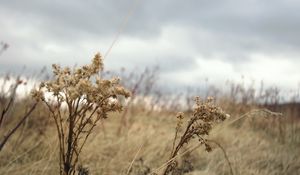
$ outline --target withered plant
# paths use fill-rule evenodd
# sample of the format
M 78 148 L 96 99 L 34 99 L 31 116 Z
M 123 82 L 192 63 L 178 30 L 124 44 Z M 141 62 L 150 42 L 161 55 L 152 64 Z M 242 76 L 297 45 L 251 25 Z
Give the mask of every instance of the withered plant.
M 59 144 L 60 172 L 61 175 L 71 175 L 75 174 L 82 149 L 97 123 L 106 118 L 109 112 L 121 111 L 122 105 L 120 102 L 120 98 L 126 98 L 130 96 L 130 93 L 120 85 L 120 80 L 117 78 L 113 78 L 109 80 L 104 79 L 100 76 L 103 69 L 103 60 L 100 54 L 98 52 L 93 59 L 92 64 L 84 66 L 80 68 L 74 68 L 72 71 L 69 67 L 63 68 L 55 64 L 53 66 L 54 79 L 47 82 L 41 83 L 39 89 L 32 92 L 32 94 L 35 98 L 43 101 L 48 108 L 55 123 L 58 135 Z M 51 98 L 46 99 L 43 92 L 47 92 L 51 94 Z
M 145 70 L 144 71 L 140 73 L 134 72 L 129 73 L 127 77 L 126 74 L 125 69 L 121 69 L 122 77 L 123 81 L 124 85 L 130 89 L 131 93 L 131 97 L 130 99 L 124 108 L 124 110 L 121 116 L 121 121 L 117 131 L 117 135 L 120 136 L 124 128 L 130 127 L 129 124 L 129 120 L 128 118 L 129 112 L 133 112 L 134 107 L 134 103 L 138 103 L 142 104 L 144 102 L 137 98 L 136 97 L 142 96 L 143 98 L 148 96 L 153 92 L 155 84 L 155 81 L 157 81 L 157 74 L 158 68 L 156 67 L 153 69 L 145 68 Z M 142 109 L 142 106 L 137 107 Z
M 177 165 L 175 158 L 178 155 L 179 151 L 193 139 L 198 139 L 200 143 L 204 145 L 207 152 L 211 152 L 212 148 L 210 144 L 210 141 L 206 139 L 214 124 L 218 122 L 224 121 L 228 116 L 223 110 L 214 104 L 213 100 L 214 99 L 210 97 L 203 101 L 197 96 L 195 99 L 196 104 L 193 110 L 192 117 L 189 119 L 187 124 L 182 135 L 180 137 L 180 130 L 183 129 L 183 124 L 184 114 L 180 112 L 177 115 L 178 120 L 175 133 L 171 154 L 167 165 L 165 169 L 163 174 L 166 175 L 170 173 L 176 169 Z
M 4 129 L 4 130 L 7 130 L 3 132 L 4 134 L 0 139 L 0 151 L 1 151 L 8 141 L 24 123 L 26 120 L 35 109 L 38 103 L 37 102 L 33 102 L 30 106 L 25 112 L 20 115 L 22 116 L 11 116 L 11 113 L 14 109 L 16 101 L 16 96 L 17 90 L 20 85 L 26 85 L 26 81 L 21 80 L 20 77 L 17 77 L 14 83 L 13 83 L 9 86 L 8 90 L 5 90 L 5 85 L 9 84 L 9 82 L 10 78 L 8 74 L 4 79 L 2 86 L 1 84 L 0 95 L 0 131 Z M 13 125 L 9 129 L 4 126 L 8 125 L 9 121 L 12 121 L 12 117 L 17 119 L 17 123 Z M 8 120 L 5 119 L 10 119 Z

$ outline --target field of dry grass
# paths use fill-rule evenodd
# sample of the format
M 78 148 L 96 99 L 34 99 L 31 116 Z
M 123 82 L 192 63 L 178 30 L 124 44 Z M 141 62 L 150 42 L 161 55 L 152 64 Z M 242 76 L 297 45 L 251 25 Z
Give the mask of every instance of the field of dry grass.
M 114 114 L 104 121 L 98 126 L 86 145 L 81 156 L 80 163 L 84 167 L 88 168 L 90 174 L 127 174 L 128 168 L 131 167 L 130 174 L 149 174 L 165 163 L 169 156 L 176 124 L 175 114 L 162 112 L 154 112 L 140 111 L 137 109 L 128 113 L 128 123 L 119 136 L 117 133 L 120 126 L 120 119 L 122 114 Z M 213 129 L 209 138 L 220 144 L 226 152 L 234 174 L 300 174 L 300 160 L 298 155 L 300 154 L 300 122 L 291 120 L 285 116 L 278 118 L 262 111 L 255 111 L 236 121 L 243 114 L 237 115 L 232 115 L 230 119 L 218 125 Z M 43 108 L 39 107 L 25 123 L 22 127 L 9 141 L 0 154 L 0 174 L 33 174 L 58 174 L 58 143 L 55 128 L 51 119 Z M 207 153 L 202 146 L 179 158 L 178 171 L 174 174 L 230 174 L 230 169 L 228 164 L 221 149 L 213 144 L 213 152 Z M 183 149 L 189 149 L 194 147 L 199 143 L 193 142 Z M 9 126 L 4 126 L 3 131 Z
M 252 174 L 279 175 L 283 174 L 296 175 L 300 174 L 300 137 L 299 104 L 288 105 L 274 104 L 263 105 L 258 103 L 241 101 L 236 101 L 227 97 L 216 101 L 217 105 L 231 116 L 224 121 L 214 124 L 208 136 L 205 136 L 205 141 L 209 141 L 212 151 L 207 152 L 203 144 L 196 139 L 189 140 L 175 157 L 173 162 L 177 164 L 169 174 L 212 175 L 226 174 L 245 175 Z M 80 155 L 77 167 L 82 167 L 76 174 L 109 175 L 129 174 L 135 175 L 160 174 L 164 172 L 171 154 L 174 137 L 178 123 L 176 116 L 179 109 L 169 107 L 162 107 L 159 111 L 129 99 L 123 112 L 110 114 L 107 119 L 101 119 L 89 137 Z M 35 109 L 13 134 L 6 143 L 0 152 L 0 175 L 36 175 L 43 174 L 48 175 L 59 174 L 59 145 L 56 128 L 51 114 L 45 105 L 39 103 Z M 28 95 L 28 98 L 14 101 L 0 128 L 1 139 L 6 137 L 11 130 L 29 110 L 34 101 Z M 185 109 L 185 117 L 182 122 L 182 128 L 177 130 L 180 135 L 193 115 L 191 110 Z M 136 84 L 131 85 L 132 99 L 139 94 L 138 85 L 143 84 L 142 78 L 137 78 Z M 1 112 L 5 109 L 10 99 L 1 95 Z

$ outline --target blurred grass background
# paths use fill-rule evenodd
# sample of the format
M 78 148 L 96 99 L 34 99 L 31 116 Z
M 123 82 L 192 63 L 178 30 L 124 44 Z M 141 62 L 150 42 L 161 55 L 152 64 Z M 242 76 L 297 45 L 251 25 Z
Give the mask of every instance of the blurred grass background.
M 121 174 L 126 174 L 128 168 L 133 160 L 134 160 L 129 174 L 141 175 L 151 173 L 163 164 L 169 157 L 176 125 L 176 112 L 183 111 L 187 115 L 191 114 L 192 104 L 192 98 L 197 90 L 190 89 L 185 92 L 169 95 L 159 91 L 155 84 L 157 72 L 148 70 L 140 74 L 128 73 L 122 73 L 124 85 L 134 92 L 123 113 L 113 114 L 96 128 L 85 147 L 81 156 L 80 164 L 88 169 L 91 174 L 104 174 L 108 175 Z M 215 126 L 209 138 L 218 142 L 224 149 L 232 166 L 234 174 L 290 174 L 295 175 L 300 174 L 300 124 L 299 120 L 300 106 L 296 100 L 297 94 L 286 102 L 280 101 L 281 97 L 277 90 L 267 89 L 258 94 L 256 89 L 246 87 L 241 84 L 230 84 L 231 91 L 227 93 L 206 93 L 206 95 L 215 96 L 217 104 L 232 116 L 223 123 Z M 0 174 L 6 175 L 11 174 L 21 175 L 28 174 L 34 175 L 41 174 L 58 174 L 58 145 L 55 128 L 52 119 L 44 106 L 40 104 L 36 108 L 9 140 L 0 153 Z M 208 153 L 201 147 L 179 158 L 179 164 L 176 174 L 230 174 L 230 170 L 221 149 L 215 146 L 212 152 Z M 13 103 L 10 108 L 0 129 L 1 138 L 19 121 L 22 116 L 30 107 L 32 100 L 28 94 L 20 98 L 14 97 Z M 13 92 L 3 87 L 14 87 L 12 86 L 2 86 L 0 102 L 2 111 L 10 99 Z M 262 109 L 267 109 L 274 112 L 282 113 L 282 116 L 268 114 Z M 22 80 L 23 85 L 27 87 L 26 80 Z

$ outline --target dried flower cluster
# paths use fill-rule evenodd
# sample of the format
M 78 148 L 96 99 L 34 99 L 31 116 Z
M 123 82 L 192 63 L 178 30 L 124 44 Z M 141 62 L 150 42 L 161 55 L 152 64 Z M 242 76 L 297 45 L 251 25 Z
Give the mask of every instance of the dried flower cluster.
M 73 70 L 67 67 L 62 69 L 59 65 L 54 64 L 53 66 L 54 79 L 50 81 L 41 83 L 39 89 L 32 92 L 32 96 L 37 100 L 42 100 L 49 109 L 56 124 L 60 146 L 60 174 L 64 174 L 67 175 L 75 173 L 79 155 L 88 137 L 91 133 L 97 122 L 107 117 L 107 112 L 122 111 L 122 105 L 118 97 L 124 97 L 126 98 L 130 96 L 130 92 L 120 85 L 119 77 L 108 80 L 100 78 L 100 74 L 103 69 L 103 60 L 99 53 L 95 55 L 95 56 L 91 65 L 87 65 Z M 52 100 L 48 100 L 43 96 L 44 91 L 51 93 L 53 98 Z M 66 104 L 66 109 L 61 105 Z
M 189 143 L 192 138 L 198 138 L 199 142 L 205 146 L 206 151 L 211 151 L 212 149 L 205 137 L 208 136 L 212 128 L 213 124 L 225 120 L 229 115 L 223 112 L 221 108 L 215 105 L 213 98 L 210 97 L 203 101 L 197 96 L 195 99 L 196 104 L 194 108 L 192 117 L 189 120 L 183 133 L 178 142 L 177 140 L 179 132 L 183 124 L 184 114 L 181 112 L 176 115 L 178 120 L 176 128 L 175 137 L 173 142 L 173 146 L 170 159 L 171 160 L 176 156 L 183 146 Z M 176 161 L 171 161 L 166 168 L 163 174 L 165 175 L 170 173 L 175 169 L 177 165 Z M 177 145 L 176 144 L 177 141 Z

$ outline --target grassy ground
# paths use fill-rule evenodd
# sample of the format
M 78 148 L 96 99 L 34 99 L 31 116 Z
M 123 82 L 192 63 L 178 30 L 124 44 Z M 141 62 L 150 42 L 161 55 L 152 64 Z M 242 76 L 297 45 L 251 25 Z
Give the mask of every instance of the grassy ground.
M 221 145 L 222 149 L 213 143 L 213 152 L 207 153 L 202 146 L 189 153 L 185 154 L 178 159 L 178 168 L 175 174 L 197 174 L 209 175 L 230 174 L 230 166 L 235 174 L 263 174 L 268 175 L 283 174 L 296 175 L 300 174 L 300 127 L 300 123 L 287 117 L 272 116 L 263 112 L 252 112 L 237 120 L 246 111 L 250 111 L 253 109 L 249 108 L 243 110 L 235 110 L 231 105 L 224 106 L 232 116 L 228 120 L 221 124 L 215 126 L 209 138 Z M 172 113 L 136 111 L 127 115 L 127 122 L 126 126 L 122 125 L 122 132 L 118 135 L 118 130 L 120 126 L 120 114 L 114 114 L 100 124 L 90 138 L 82 153 L 80 163 L 89 170 L 90 174 L 97 175 L 112 175 L 127 174 L 130 166 L 129 174 L 142 175 L 154 172 L 169 159 L 176 123 L 176 119 Z M 31 117 L 19 131 L 12 137 L 4 148 L 0 153 L 0 174 L 7 175 L 21 175 L 58 174 L 58 143 L 56 137 L 56 131 L 50 119 L 40 106 Z M 198 144 L 196 141 L 189 144 L 186 149 L 193 147 Z M 231 165 L 225 159 L 224 150 Z M 10 126 L 6 124 L 5 128 Z

